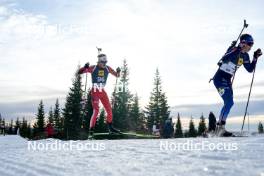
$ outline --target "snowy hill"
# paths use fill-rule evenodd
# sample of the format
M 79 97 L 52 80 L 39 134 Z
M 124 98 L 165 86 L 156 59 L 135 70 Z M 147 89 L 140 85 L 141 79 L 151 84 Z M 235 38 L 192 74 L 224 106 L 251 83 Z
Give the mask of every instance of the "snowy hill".
M 42 140 L 30 143 L 26 140 L 17 136 L 0 136 L 0 170 L 1 176 L 26 175 L 92 175 L 105 176 L 118 175 L 135 176 L 139 175 L 176 176 L 215 175 L 213 176 L 222 175 L 236 175 L 253 175 L 264 176 L 264 159 L 263 155 L 264 149 L 264 136 L 260 136 L 235 138 L 199 138 L 160 140 L 133 140 L 71 141 L 63 141 L 52 139 Z M 80 146 L 88 146 L 86 151 Z M 198 149 L 202 144 L 205 147 Z M 76 147 L 69 148 L 71 144 Z M 68 146 L 66 150 L 62 146 Z

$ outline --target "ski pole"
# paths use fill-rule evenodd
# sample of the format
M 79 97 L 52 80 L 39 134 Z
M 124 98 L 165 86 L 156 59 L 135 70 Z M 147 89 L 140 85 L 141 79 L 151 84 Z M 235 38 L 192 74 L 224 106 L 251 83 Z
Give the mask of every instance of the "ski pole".
M 115 85 L 114 86 L 114 90 L 112 104 L 112 108 L 114 108 L 115 101 L 116 95 L 116 89 L 118 81 L 118 77 L 116 77 Z
M 243 27 L 239 35 L 238 36 L 237 40 L 233 43 L 232 44 L 229 48 L 232 47 L 236 46 L 236 45 L 242 34 L 245 28 L 246 28 L 250 25 L 248 23 L 247 25 L 245 18 L 244 20 Z M 218 62 L 219 67 L 218 70 L 220 67 L 220 63 L 221 65 L 222 57 Z M 210 83 L 214 78 L 214 77 L 210 79 L 209 82 Z M 232 81 L 233 83 L 233 80 Z
M 96 45 L 96 47 L 98 51 L 98 55 L 102 52 L 102 48 L 98 48 Z
M 253 69 L 253 74 L 251 82 L 250 89 L 248 96 L 246 107 L 245 112 L 243 119 L 243 121 L 241 129 L 241 134 L 243 131 L 244 125 L 246 116 L 247 114 L 249 102 L 251 94 L 253 83 L 254 81 L 256 66 L 254 70 Z
M 244 24 L 242 29 L 235 43 L 235 45 L 236 45 L 239 39 L 245 28 L 246 28 L 250 25 L 248 23 L 247 25 L 245 18 L 244 20 Z
M 86 76 L 85 81 L 85 91 L 84 91 L 86 95 L 87 87 L 87 80 L 88 74 L 86 72 L 85 78 Z

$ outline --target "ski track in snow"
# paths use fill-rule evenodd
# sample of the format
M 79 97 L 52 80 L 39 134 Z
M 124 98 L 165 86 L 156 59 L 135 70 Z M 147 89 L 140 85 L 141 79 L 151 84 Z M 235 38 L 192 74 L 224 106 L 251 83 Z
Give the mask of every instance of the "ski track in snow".
M 114 140 L 92 141 L 77 141 L 81 143 L 103 143 L 106 149 L 101 151 L 74 150 L 68 151 L 60 150 L 56 151 L 52 150 L 36 151 L 28 150 L 28 144 L 26 140 L 18 136 L 0 136 L 0 176 L 29 175 L 40 175 L 46 176 L 55 175 L 62 176 L 67 175 L 111 176 L 138 176 L 155 176 L 185 176 L 207 175 L 222 176 L 235 175 L 240 176 L 245 175 L 254 176 L 252 175 L 264 176 L 264 136 L 233 138 L 200 138 L 148 140 Z M 237 143 L 238 150 L 234 151 L 208 150 L 198 150 L 192 151 L 182 150 L 178 151 L 172 150 L 160 150 L 160 141 L 171 143 L 183 143 L 189 140 L 195 144 L 203 141 L 207 141 L 215 144 L 220 142 L 233 143 Z M 63 144 L 71 142 L 51 139 L 36 141 L 40 143 L 60 142 Z

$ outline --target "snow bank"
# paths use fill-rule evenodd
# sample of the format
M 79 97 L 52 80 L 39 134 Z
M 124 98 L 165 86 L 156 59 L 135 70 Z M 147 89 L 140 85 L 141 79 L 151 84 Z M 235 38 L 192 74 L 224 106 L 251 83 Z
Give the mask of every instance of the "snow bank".
M 233 138 L 207 138 L 156 140 L 139 140 L 85 141 L 63 141 L 52 139 L 41 140 L 36 142 L 38 144 L 59 143 L 62 145 L 66 145 L 72 142 L 79 144 L 79 145 L 86 144 L 94 145 L 100 143 L 105 147 L 100 150 L 52 150 L 54 149 L 32 151 L 34 150 L 28 150 L 28 141 L 18 136 L 0 136 L 0 170 L 1 176 L 26 175 L 79 175 L 91 175 L 105 176 L 118 175 L 135 176 L 139 175 L 178 176 L 212 175 L 216 176 L 219 175 L 223 176 L 232 175 L 255 175 L 264 176 L 264 159 L 263 155 L 264 149 L 264 136 Z M 175 146 L 179 144 L 185 144 L 189 142 L 193 145 L 205 143 L 216 145 L 220 143 L 236 145 L 236 150 L 223 150 L 213 149 L 187 150 L 185 149 L 175 150 Z

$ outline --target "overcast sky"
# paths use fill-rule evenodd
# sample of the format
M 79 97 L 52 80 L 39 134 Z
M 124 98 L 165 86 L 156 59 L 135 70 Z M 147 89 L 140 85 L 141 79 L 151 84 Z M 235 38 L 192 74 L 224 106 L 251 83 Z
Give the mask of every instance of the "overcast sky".
M 34 115 L 39 101 L 43 98 L 47 111 L 58 97 L 62 104 L 70 86 L 74 71 L 79 63 L 82 65 L 88 61 L 92 64 L 96 64 L 96 57 L 97 53 L 96 46 L 103 48 L 103 52 L 107 54 L 110 66 L 114 68 L 121 66 L 123 58 L 127 60 L 130 71 L 130 90 L 140 96 L 140 103 L 143 108 L 148 101 L 150 93 L 153 87 L 153 78 L 156 68 L 159 68 L 163 84 L 163 90 L 167 93 L 169 104 L 176 111 L 182 111 L 187 115 L 202 113 L 196 107 L 202 107 L 201 111 L 209 112 L 209 105 L 215 105 L 219 109 L 222 102 L 212 83 L 208 83 L 209 78 L 213 76 L 217 68 L 216 64 L 232 41 L 236 39 L 243 24 L 243 19 L 247 19 L 249 26 L 246 32 L 252 34 L 255 40 L 255 44 L 249 54 L 253 56 L 253 51 L 264 46 L 264 28 L 263 13 L 264 1 L 254 1 L 217 1 L 203 0 L 199 1 L 153 0 L 109 0 L 105 1 L 99 0 L 95 1 L 85 0 L 72 1 L 60 0 L 0 0 L 0 111 L 4 117 L 29 116 Z M 252 98 L 251 114 L 264 114 L 263 102 L 264 98 L 264 62 L 262 57 L 258 64 Z M 248 74 L 242 66 L 237 74 L 234 87 L 235 99 L 240 106 L 234 106 L 234 115 L 240 115 L 244 107 L 242 105 L 247 97 L 252 74 Z M 112 92 L 114 79 L 112 76 L 108 81 L 108 93 Z

